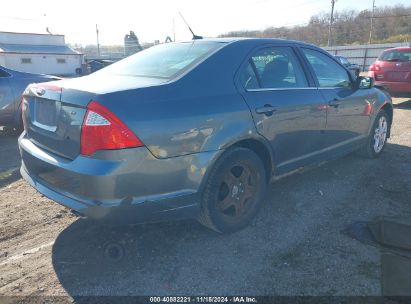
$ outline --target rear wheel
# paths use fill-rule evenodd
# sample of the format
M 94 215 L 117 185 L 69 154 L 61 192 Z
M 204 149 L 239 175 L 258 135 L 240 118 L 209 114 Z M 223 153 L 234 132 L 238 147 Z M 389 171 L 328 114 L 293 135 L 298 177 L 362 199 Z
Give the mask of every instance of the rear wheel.
M 375 120 L 370 134 L 367 140 L 367 142 L 364 146 L 359 152 L 364 156 L 370 158 L 376 158 L 381 154 L 385 147 L 388 136 L 390 125 L 390 121 L 387 113 L 382 109 L 378 114 Z
M 201 210 L 199 220 L 202 224 L 218 232 L 224 233 L 237 231 L 248 225 L 261 207 L 265 192 L 267 183 L 265 170 L 262 162 L 258 156 L 252 151 L 244 148 L 235 147 L 226 151 L 216 163 L 209 175 L 204 188 L 201 199 Z

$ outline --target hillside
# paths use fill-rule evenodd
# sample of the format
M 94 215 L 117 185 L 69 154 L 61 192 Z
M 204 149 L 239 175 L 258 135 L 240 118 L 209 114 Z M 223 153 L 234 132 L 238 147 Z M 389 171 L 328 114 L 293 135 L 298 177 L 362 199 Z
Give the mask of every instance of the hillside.
M 240 37 L 238 36 L 269 38 L 282 38 L 300 40 L 322 46 L 327 44 L 330 13 L 321 13 L 312 16 L 307 24 L 293 27 L 270 27 L 260 31 L 256 30 L 238 31 L 233 31 L 220 35 L 220 37 Z M 374 13 L 372 43 L 407 42 L 411 42 L 411 6 L 396 5 L 396 6 L 376 8 Z M 358 11 L 352 10 L 345 10 L 343 11 L 336 11 L 334 15 L 334 22 L 332 28 L 332 45 L 363 44 L 368 43 L 369 39 L 371 23 L 371 10 Z

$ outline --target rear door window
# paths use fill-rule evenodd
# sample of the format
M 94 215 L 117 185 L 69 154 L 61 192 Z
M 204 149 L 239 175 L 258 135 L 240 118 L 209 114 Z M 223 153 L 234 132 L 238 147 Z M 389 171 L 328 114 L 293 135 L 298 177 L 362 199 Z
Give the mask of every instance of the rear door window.
M 321 52 L 314 50 L 310 49 L 302 48 L 302 50 L 309 63 L 313 69 L 318 81 L 320 87 L 341 87 L 346 88 L 351 87 L 352 83 L 350 78 L 346 69 L 345 69 L 331 58 Z
M 260 88 L 259 82 L 255 73 L 254 67 L 252 63 L 252 62 L 249 61 L 246 67 L 240 76 L 240 80 L 244 88 L 247 90 Z
M 254 89 L 261 88 L 272 89 L 295 88 L 303 88 L 308 87 L 308 83 L 302 68 L 291 47 L 271 47 L 258 50 L 254 55 L 252 55 L 246 67 L 242 73 L 240 79 L 245 89 Z

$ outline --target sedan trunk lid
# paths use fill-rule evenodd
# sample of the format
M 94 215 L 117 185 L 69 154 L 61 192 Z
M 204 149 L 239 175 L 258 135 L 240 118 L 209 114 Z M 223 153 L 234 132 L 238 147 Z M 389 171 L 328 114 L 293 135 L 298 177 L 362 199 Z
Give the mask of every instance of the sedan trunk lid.
M 148 78 L 125 76 L 115 76 L 107 77 L 107 75 L 101 76 L 97 73 L 84 77 L 51 82 L 44 84 L 34 84 L 29 86 L 25 91 L 23 95 L 24 109 L 23 117 L 26 128 L 26 135 L 33 143 L 42 148 L 67 159 L 72 160 L 80 154 L 81 142 L 81 127 L 90 101 L 99 99 L 99 96 L 109 93 L 157 85 L 165 82 L 165 79 Z
M 381 77 L 381 81 L 382 80 L 393 82 L 411 82 L 411 62 L 388 61 L 380 61 L 378 65 L 379 65 L 381 71 L 380 74 L 384 77 Z
M 30 85 L 25 91 L 23 99 L 23 120 L 25 125 L 26 135 L 32 142 L 41 147 L 60 156 L 70 159 L 74 159 L 79 154 L 80 148 L 80 137 L 82 121 L 86 112 L 86 106 L 91 97 L 91 93 L 82 92 L 78 92 L 78 102 L 74 104 L 69 102 L 61 101 L 64 94 L 64 90 L 61 86 L 46 84 L 48 85 L 38 84 L 35 85 Z

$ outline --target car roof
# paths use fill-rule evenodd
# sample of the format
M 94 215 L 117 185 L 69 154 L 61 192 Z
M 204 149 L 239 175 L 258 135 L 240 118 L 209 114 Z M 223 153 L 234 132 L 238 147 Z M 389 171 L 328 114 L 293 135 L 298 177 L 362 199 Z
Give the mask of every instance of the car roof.
M 392 48 L 384 50 L 385 51 L 400 50 L 407 50 L 405 51 L 411 50 L 411 47 L 395 47 L 397 48 Z
M 318 48 L 318 47 L 312 44 L 306 43 L 301 41 L 284 39 L 276 38 L 265 38 L 243 37 L 223 37 L 221 38 L 205 38 L 197 40 L 198 41 L 205 41 L 225 43 L 248 43 L 255 44 L 255 45 L 267 43 L 276 44 L 281 44 L 283 43 L 299 45 L 304 46 L 308 46 Z

